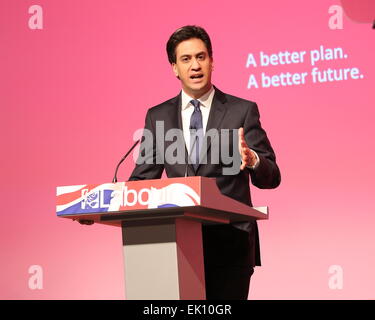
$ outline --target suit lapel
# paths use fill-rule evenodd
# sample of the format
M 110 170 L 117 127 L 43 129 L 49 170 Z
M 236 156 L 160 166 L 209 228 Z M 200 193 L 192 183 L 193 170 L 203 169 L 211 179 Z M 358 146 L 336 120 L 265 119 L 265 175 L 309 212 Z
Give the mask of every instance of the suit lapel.
M 175 110 L 177 110 L 177 114 L 175 114 L 176 119 L 174 120 L 178 120 L 177 121 L 173 123 L 177 123 L 177 128 L 181 130 L 183 130 L 182 121 L 182 117 L 181 110 L 182 108 L 181 103 L 182 105 L 181 92 L 175 99 Z
M 217 132 L 220 128 L 222 120 L 223 120 L 227 110 L 225 94 L 215 87 L 215 92 L 211 107 L 209 116 L 206 128 L 206 133 L 211 129 L 215 129 L 216 131 L 212 137 L 207 141 L 206 136 L 201 150 L 200 157 L 200 164 L 204 159 L 207 164 L 207 155 L 209 150 L 211 146 L 211 140 L 214 140 L 216 138 Z
M 225 95 L 219 90 L 215 87 L 215 92 L 213 100 L 211 107 L 207 125 L 206 129 L 206 133 L 209 129 L 213 129 L 213 128 L 217 129 L 219 128 L 222 121 L 226 112 L 226 104 L 225 106 L 226 100 Z

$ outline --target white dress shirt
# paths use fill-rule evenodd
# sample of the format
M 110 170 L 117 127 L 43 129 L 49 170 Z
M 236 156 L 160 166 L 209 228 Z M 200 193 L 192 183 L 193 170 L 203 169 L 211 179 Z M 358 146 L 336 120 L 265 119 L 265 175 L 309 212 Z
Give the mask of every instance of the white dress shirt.
M 183 133 L 188 152 L 190 155 L 190 121 L 194 108 L 190 101 L 195 100 L 182 90 L 181 97 L 181 113 L 182 119 Z M 203 131 L 205 134 L 206 130 L 207 124 L 210 111 L 215 91 L 213 86 L 211 86 L 211 89 L 197 100 L 200 102 L 202 117 Z

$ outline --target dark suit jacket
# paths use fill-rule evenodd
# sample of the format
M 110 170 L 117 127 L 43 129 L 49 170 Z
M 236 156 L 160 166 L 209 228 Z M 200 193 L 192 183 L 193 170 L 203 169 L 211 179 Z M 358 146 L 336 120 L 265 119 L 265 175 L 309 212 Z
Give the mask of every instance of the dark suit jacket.
M 275 155 L 265 132 L 262 128 L 259 119 L 259 112 L 256 103 L 223 93 L 215 87 L 215 92 L 210 111 L 206 132 L 211 128 L 222 129 L 237 129 L 243 126 L 246 141 L 249 147 L 257 153 L 260 159 L 260 164 L 256 169 L 252 170 L 248 168 L 234 175 L 222 175 L 222 168 L 229 165 L 221 162 L 217 164 L 210 163 L 210 151 L 212 147 L 209 140 L 207 148 L 207 163 L 199 165 L 196 172 L 191 165 L 181 164 L 159 164 L 154 163 L 137 165 L 128 180 L 159 179 L 164 169 L 169 178 L 195 175 L 215 178 L 221 193 L 234 199 L 252 206 L 249 183 L 251 178 L 251 183 L 259 188 L 276 188 L 280 183 L 280 172 L 275 159 Z M 156 121 L 164 121 L 164 131 L 175 128 L 182 130 L 181 105 L 181 94 L 148 110 L 144 126 L 156 136 Z M 259 239 L 256 221 L 245 225 L 250 252 L 242 264 L 260 265 Z M 148 150 L 149 157 L 155 159 L 160 152 L 164 152 L 173 141 L 158 141 L 154 139 L 152 150 Z M 238 144 L 230 142 L 230 149 L 238 153 Z M 223 238 L 221 230 L 216 236 Z M 187 152 L 185 148 L 185 156 L 187 162 Z M 215 246 L 215 238 L 211 243 Z M 210 233 L 214 239 L 214 233 Z

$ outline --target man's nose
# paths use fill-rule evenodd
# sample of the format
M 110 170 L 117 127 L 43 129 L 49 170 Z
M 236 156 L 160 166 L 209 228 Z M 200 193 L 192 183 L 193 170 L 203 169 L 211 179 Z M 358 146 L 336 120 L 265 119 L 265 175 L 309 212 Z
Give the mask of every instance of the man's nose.
M 192 64 L 191 66 L 192 70 L 200 70 L 201 68 L 199 63 L 197 59 L 195 58 L 193 59 L 192 60 Z

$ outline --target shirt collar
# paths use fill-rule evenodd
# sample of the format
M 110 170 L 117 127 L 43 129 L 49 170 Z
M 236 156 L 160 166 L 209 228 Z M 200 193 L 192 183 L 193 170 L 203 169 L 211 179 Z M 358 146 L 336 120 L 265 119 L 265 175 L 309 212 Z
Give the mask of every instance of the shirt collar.
M 198 99 L 196 100 L 200 101 L 200 105 L 204 107 L 210 108 L 213 100 L 213 98 L 215 91 L 214 86 L 211 86 L 211 87 L 207 93 L 206 93 Z M 190 101 L 194 99 L 195 98 L 190 97 L 182 88 L 181 94 L 181 98 L 182 104 L 181 103 L 182 109 L 183 110 L 184 110 L 190 106 L 191 106 Z

